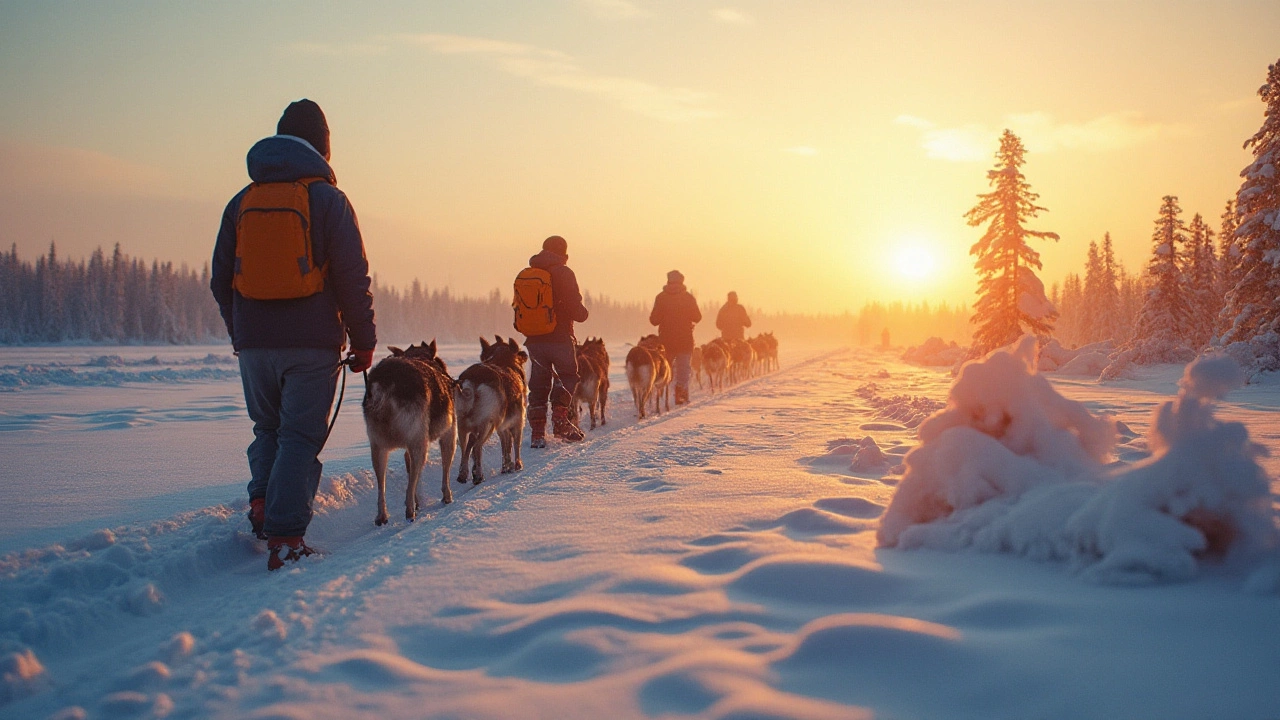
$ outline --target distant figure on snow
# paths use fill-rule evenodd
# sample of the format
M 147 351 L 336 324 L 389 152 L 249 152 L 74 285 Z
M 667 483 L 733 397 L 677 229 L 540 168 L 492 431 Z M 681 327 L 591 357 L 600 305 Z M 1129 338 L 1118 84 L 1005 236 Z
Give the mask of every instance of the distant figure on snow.
M 658 327 L 660 340 L 669 356 L 673 367 L 675 384 L 675 398 L 677 405 L 689 402 L 689 382 L 691 378 L 691 355 L 695 344 L 693 332 L 694 325 L 701 321 L 702 317 L 697 301 L 684 285 L 684 276 L 676 269 L 667 274 L 667 283 L 662 292 L 656 296 L 653 309 L 650 316 L 650 323 Z
M 327 438 L 330 411 L 342 366 L 341 355 L 349 336 L 351 344 L 350 370 L 361 373 L 372 365 L 376 336 L 368 263 L 354 210 L 338 187 L 330 164 L 330 138 L 326 119 L 318 104 L 305 99 L 289 104 L 278 123 L 276 135 L 257 142 L 247 153 L 248 172 L 253 183 L 232 197 L 223 214 L 212 261 L 211 288 L 238 356 L 248 414 L 253 421 L 255 438 L 248 448 L 250 519 L 254 533 L 267 541 L 269 571 L 315 552 L 303 543 L 322 471 L 318 456 Z
M 579 381 L 574 323 L 587 321 L 589 313 L 583 302 L 575 274 L 567 265 L 567 240 L 555 234 L 544 240 L 541 252 L 530 258 L 530 267 L 520 273 L 515 283 L 515 328 L 526 336 L 525 345 L 531 361 L 527 415 L 531 436 L 531 448 L 546 448 L 545 432 L 548 400 L 551 404 L 554 437 L 566 442 L 579 442 L 585 435 L 573 422 L 570 410 Z
M 727 296 L 727 301 L 721 308 L 717 316 L 716 327 L 721 331 L 721 338 L 726 341 L 745 340 L 745 328 L 751 327 L 751 321 L 746 312 L 745 307 L 739 304 L 736 292 L 730 291 Z

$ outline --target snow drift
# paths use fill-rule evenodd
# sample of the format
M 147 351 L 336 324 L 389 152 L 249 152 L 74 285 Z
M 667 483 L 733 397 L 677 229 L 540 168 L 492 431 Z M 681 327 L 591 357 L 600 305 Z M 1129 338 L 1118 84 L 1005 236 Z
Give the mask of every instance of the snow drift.
M 1115 422 L 1092 414 L 1081 404 L 1063 397 L 1036 370 L 1036 340 L 1028 336 L 1015 349 L 996 351 L 983 361 L 966 364 L 950 391 L 948 405 L 920 425 L 920 444 L 905 457 L 906 472 L 882 520 L 876 537 L 881 547 L 954 549 L 969 548 L 1071 562 L 1088 580 L 1123 583 L 1186 579 L 1194 575 L 1202 559 L 1274 546 L 1277 532 L 1269 494 L 1270 479 L 1256 461 L 1266 450 L 1251 440 L 1243 424 L 1216 420 L 1213 403 L 1242 382 L 1239 366 L 1227 357 L 1203 357 L 1186 368 L 1178 397 L 1157 408 L 1148 443 L 1154 454 L 1144 462 L 1110 472 L 1105 469 L 1115 444 Z

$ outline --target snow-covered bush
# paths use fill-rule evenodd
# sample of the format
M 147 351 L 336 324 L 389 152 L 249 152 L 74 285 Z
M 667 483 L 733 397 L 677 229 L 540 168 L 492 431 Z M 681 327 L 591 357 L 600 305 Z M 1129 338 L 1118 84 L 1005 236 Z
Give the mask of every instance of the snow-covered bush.
M 947 367 L 956 365 L 967 357 L 968 349 L 960 346 L 954 341 L 947 343 L 937 336 L 928 338 L 922 345 L 909 348 L 903 353 L 902 358 L 905 362 L 926 366 L 938 366 Z
M 1071 562 L 1088 578 L 1104 582 L 1131 582 L 1186 578 L 1195 573 L 1198 559 L 1240 548 L 1274 544 L 1277 533 L 1270 504 L 1269 479 L 1256 460 L 1263 452 L 1240 423 L 1218 421 L 1213 415 L 1213 402 L 1240 382 L 1238 365 L 1227 357 L 1204 357 L 1187 368 L 1178 397 L 1159 406 L 1148 442 L 1154 454 L 1146 461 L 1111 474 L 1103 470 L 1115 443 L 1115 423 L 1064 397 L 1035 372 L 1035 338 L 1026 337 L 1015 349 L 997 351 L 983 361 L 965 364 L 951 390 L 947 407 L 920 425 L 920 444 L 905 457 L 905 473 L 876 534 L 881 547 L 973 548 Z

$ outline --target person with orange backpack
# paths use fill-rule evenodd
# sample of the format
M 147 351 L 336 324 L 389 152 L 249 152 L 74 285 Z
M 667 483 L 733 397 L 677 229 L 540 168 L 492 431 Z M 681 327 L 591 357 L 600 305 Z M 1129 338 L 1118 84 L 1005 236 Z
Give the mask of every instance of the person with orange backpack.
M 315 552 L 303 542 L 322 471 L 318 456 L 327 438 L 330 410 L 343 364 L 358 373 L 372 365 L 376 335 L 369 268 L 356 215 L 329 165 L 330 141 L 326 118 L 317 103 L 304 99 L 289 104 L 278 123 L 277 134 L 259 141 L 248 151 L 247 162 L 251 184 L 232 197 L 223 214 L 212 260 L 211 288 L 239 360 L 243 388 L 255 438 L 248 448 L 250 520 L 255 535 L 268 541 L 268 570 L 274 570 Z M 349 337 L 350 357 L 341 358 Z
M 567 241 L 561 236 L 550 236 L 543 242 L 542 251 L 530 258 L 529 267 L 519 273 L 515 281 L 513 305 L 515 329 L 526 336 L 525 345 L 531 361 L 527 415 L 531 435 L 530 448 L 546 448 L 545 436 L 548 400 L 550 400 L 554 437 L 566 442 L 580 442 L 585 436 L 572 420 L 571 407 L 579 380 L 573 323 L 586 321 L 589 313 L 583 302 L 575 274 L 567 265 Z

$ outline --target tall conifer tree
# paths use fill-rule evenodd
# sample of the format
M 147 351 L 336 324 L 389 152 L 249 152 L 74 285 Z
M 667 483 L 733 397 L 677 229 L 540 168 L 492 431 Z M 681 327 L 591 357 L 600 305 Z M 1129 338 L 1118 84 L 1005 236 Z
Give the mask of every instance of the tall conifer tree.
M 1263 125 L 1254 136 L 1245 141 L 1244 147 L 1253 151 L 1254 159 L 1240 174 L 1244 178 L 1236 196 L 1236 221 L 1235 237 L 1241 252 L 1240 279 L 1228 294 L 1226 314 L 1232 320 L 1222 339 L 1223 344 L 1240 341 L 1247 342 L 1279 329 L 1280 311 L 1276 301 L 1280 296 L 1280 174 L 1277 170 L 1280 166 L 1280 60 L 1269 66 L 1266 82 L 1257 92 L 1266 106 Z
M 1184 284 L 1190 312 L 1190 323 L 1186 337 L 1194 350 L 1205 347 L 1213 336 L 1214 323 L 1222 307 L 1221 297 L 1217 291 L 1217 258 L 1213 243 L 1214 233 L 1204 221 L 1201 215 L 1196 213 L 1187 228 L 1188 236 L 1184 264 Z
M 1020 169 L 1024 161 L 1025 150 L 1019 138 L 1010 131 L 1004 130 L 996 156 L 997 164 L 987 175 L 992 192 L 979 195 L 979 203 L 965 214 L 970 226 L 988 225 L 987 230 L 969 252 L 977 257 L 975 265 L 979 275 L 978 296 L 972 321 L 978 326 L 974 337 L 973 354 L 981 355 L 1014 342 L 1026 332 L 1047 337 L 1057 314 L 1045 296 L 1043 285 L 1034 272 L 1042 267 L 1039 254 L 1026 243 L 1029 238 L 1058 239 L 1057 233 L 1029 230 L 1024 224 L 1046 209 L 1035 205 L 1038 195 L 1032 192 Z

